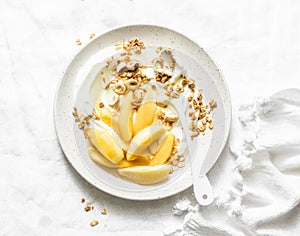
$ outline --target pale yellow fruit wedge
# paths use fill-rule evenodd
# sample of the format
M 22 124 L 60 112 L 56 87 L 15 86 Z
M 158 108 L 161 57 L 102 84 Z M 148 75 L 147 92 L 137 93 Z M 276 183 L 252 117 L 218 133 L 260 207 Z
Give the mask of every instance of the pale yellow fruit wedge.
M 93 129 L 89 128 L 85 130 L 85 136 L 89 138 L 92 143 L 102 155 L 115 164 L 119 163 L 124 157 L 124 153 L 122 149 L 120 148 L 115 139 L 110 133 L 110 132 L 106 130 L 101 128 L 97 128 Z
M 98 117 L 100 117 L 100 121 L 101 119 L 106 125 L 111 126 L 112 126 L 112 118 L 111 114 L 108 109 L 104 108 L 106 107 L 100 108 L 98 102 L 97 105 L 95 107 L 95 112 Z
M 133 135 L 133 112 L 132 101 L 133 95 L 131 91 L 128 94 L 124 95 L 124 99 L 121 105 L 120 112 L 119 123 L 119 127 L 120 135 L 123 140 L 127 142 L 130 141 Z
M 169 165 L 161 165 L 157 166 L 140 166 L 124 168 L 118 169 L 119 174 L 125 177 L 134 182 L 145 185 L 154 184 L 162 181 L 167 178 L 172 169 L 173 168 Z
M 114 131 L 120 136 L 122 135 L 120 135 L 119 124 L 119 116 L 115 115 L 116 116 L 112 116 L 112 126 L 111 126 Z
M 163 164 L 167 161 L 171 154 L 174 144 L 175 139 L 175 135 L 173 133 L 169 133 L 165 138 L 162 143 L 159 149 L 159 150 L 154 156 L 151 161 L 151 165 L 159 165 Z
M 152 91 L 150 90 L 148 90 L 143 99 L 142 105 L 139 106 L 137 113 L 134 125 L 134 134 L 136 134 L 142 130 L 146 127 L 152 124 L 155 116 L 156 108 L 156 102 Z
M 92 161 L 97 164 L 105 167 L 112 168 L 116 168 L 119 166 L 113 163 L 102 155 L 97 149 L 93 147 L 89 147 L 88 152 L 88 154 Z
M 162 125 L 158 124 L 154 124 L 152 125 L 147 127 L 138 133 L 131 141 L 128 148 L 127 152 L 126 159 L 130 161 L 134 160 L 136 157 L 136 155 L 140 155 L 149 145 L 151 143 L 155 140 L 156 140 L 166 133 L 166 128 Z
M 102 81 L 103 77 L 100 72 L 101 71 L 103 66 L 101 63 L 96 63 L 98 64 L 93 65 L 91 69 L 86 78 L 86 81 L 94 80 L 90 87 L 89 91 L 90 99 L 90 104 L 95 105 L 98 99 L 99 95 L 99 91 L 101 91 L 103 87 L 103 83 Z
M 150 153 L 153 155 L 157 153 L 160 147 L 160 143 L 159 140 L 156 140 L 154 141 L 150 144 L 148 150 L 149 148 Z
M 121 160 L 118 164 L 118 166 L 124 168 L 128 167 L 141 166 L 148 166 L 150 163 L 151 159 L 148 157 L 138 156 L 140 157 L 138 157 L 133 161 L 128 161 L 125 159 Z

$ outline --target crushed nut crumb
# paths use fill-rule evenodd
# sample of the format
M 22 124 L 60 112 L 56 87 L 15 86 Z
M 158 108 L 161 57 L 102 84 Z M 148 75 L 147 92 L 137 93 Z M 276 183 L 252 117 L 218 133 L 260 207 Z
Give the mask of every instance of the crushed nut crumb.
M 86 205 L 88 206 L 85 206 L 84 210 L 87 212 L 91 210 L 91 206 L 90 205 Z
M 180 140 L 179 138 L 176 138 L 174 144 L 175 146 L 179 146 L 181 141 Z
M 76 39 L 76 43 L 77 45 L 81 45 L 82 43 L 80 39 Z
M 93 227 L 99 224 L 100 223 L 96 220 L 94 220 L 90 222 L 90 226 Z
M 79 116 L 78 115 L 77 108 L 75 107 L 73 107 L 72 115 L 75 117 Z
M 99 103 L 99 108 L 104 108 L 104 103 L 102 102 Z
M 162 47 L 161 46 L 157 47 L 156 52 L 156 53 L 160 53 L 162 51 Z
M 102 208 L 102 212 L 101 213 L 102 215 L 106 215 L 107 213 L 107 212 L 106 208 Z
M 217 106 L 217 102 L 215 100 L 211 100 L 209 103 L 210 108 L 212 109 L 216 107 Z
M 185 167 L 185 163 L 184 162 L 180 162 L 176 165 L 180 168 L 181 168 Z
M 178 149 L 174 147 L 172 151 L 172 154 L 174 154 L 178 153 Z

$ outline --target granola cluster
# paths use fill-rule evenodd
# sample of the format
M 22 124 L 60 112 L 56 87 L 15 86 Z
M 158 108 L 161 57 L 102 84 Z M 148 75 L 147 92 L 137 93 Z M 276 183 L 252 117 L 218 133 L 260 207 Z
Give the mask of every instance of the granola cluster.
M 92 210 L 96 210 L 95 209 L 94 205 L 93 205 L 89 203 L 87 203 L 84 208 L 84 211 L 88 212 Z M 94 219 L 94 221 L 93 219 L 90 223 L 90 226 L 93 227 L 99 224 L 99 221 Z M 101 213 L 102 215 L 106 215 L 107 213 L 107 212 L 106 208 L 102 208 Z M 85 198 L 82 198 L 81 201 L 81 203 L 85 203 L 86 202 Z
M 78 114 L 77 108 L 75 107 L 73 107 L 72 115 L 74 116 L 74 120 L 77 124 L 78 122 L 78 128 L 80 129 L 84 129 L 85 127 L 90 125 L 90 121 L 93 117 L 94 116 L 90 114 L 88 115 Z
M 189 111 L 188 116 L 190 117 L 191 121 L 189 128 L 192 131 L 191 138 L 198 136 L 201 132 L 204 136 L 206 128 L 212 129 L 213 127 L 213 122 L 209 115 L 213 109 L 217 106 L 217 104 L 215 100 L 211 100 L 208 104 L 204 104 L 202 90 L 198 90 L 196 94 L 194 92 L 187 98 L 189 103 Z
M 123 40 L 115 44 L 116 48 L 116 50 L 120 50 L 123 49 L 127 54 L 128 55 L 132 55 L 132 51 L 133 52 L 136 54 L 141 54 L 142 49 L 146 48 L 145 47 L 144 42 L 138 40 L 140 39 L 137 38 L 133 38 L 135 39 L 128 40 L 128 42 L 126 42 Z

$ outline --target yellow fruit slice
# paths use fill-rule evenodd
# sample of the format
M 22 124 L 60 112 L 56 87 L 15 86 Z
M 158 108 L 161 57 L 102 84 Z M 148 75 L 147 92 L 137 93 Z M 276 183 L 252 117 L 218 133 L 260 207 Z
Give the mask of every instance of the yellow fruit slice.
M 152 91 L 151 90 L 147 90 L 149 91 L 145 94 L 142 104 L 138 109 L 134 125 L 134 133 L 136 134 L 142 130 L 146 127 L 152 124 L 155 116 L 156 108 L 156 102 Z
M 124 95 L 124 99 L 121 105 L 120 111 L 119 124 L 119 128 L 120 134 L 122 139 L 127 142 L 130 141 L 133 135 L 133 110 L 132 103 L 133 93 L 130 91 L 128 94 Z
M 154 184 L 162 181 L 167 178 L 168 174 L 171 172 L 172 168 L 170 165 L 160 165 L 156 166 L 140 166 L 124 168 L 118 169 L 119 174 L 123 176 L 128 178 L 128 179 L 137 183 L 146 185 L 150 184 Z
M 95 107 L 95 112 L 98 117 L 100 117 L 100 121 L 101 119 L 106 125 L 111 126 L 112 124 L 112 118 L 111 114 L 108 109 L 104 108 L 106 107 L 101 108 L 99 107 L 99 103 L 97 103 L 97 105 Z
M 117 115 L 113 116 L 112 117 L 112 124 L 111 126 L 114 131 L 119 135 L 120 138 L 121 134 L 120 136 L 119 123 L 119 116 Z
M 124 168 L 128 167 L 141 166 L 146 166 L 150 164 L 150 159 L 151 158 L 147 157 L 140 156 L 138 157 L 133 161 L 128 161 L 124 159 L 119 162 L 118 165 L 120 167 Z
M 158 124 L 154 124 L 152 125 L 147 127 L 141 131 L 132 139 L 128 148 L 127 153 L 126 159 L 130 161 L 136 159 L 136 155 L 140 155 L 149 145 L 152 141 L 156 140 L 162 136 L 166 132 L 166 128 L 162 125 Z
M 156 140 L 154 141 L 150 144 L 148 150 L 149 148 L 150 153 L 153 155 L 158 152 L 160 145 L 160 144 L 159 140 Z
M 97 128 L 93 129 L 89 128 L 85 130 L 85 136 L 89 138 L 92 143 L 102 155 L 115 164 L 116 164 L 121 161 L 124 157 L 124 155 L 123 151 L 119 146 L 114 138 L 110 133 L 110 132 L 104 129 L 100 128 Z
M 106 158 L 97 150 L 93 147 L 89 147 L 88 152 L 88 154 L 93 162 L 99 165 L 104 166 L 110 168 L 117 168 L 118 166 Z
M 173 133 L 169 133 L 165 138 L 162 143 L 160 147 L 158 152 L 156 153 L 151 161 L 151 165 L 159 165 L 163 164 L 167 161 L 170 156 L 174 145 L 175 137 Z
M 103 84 L 102 79 L 103 77 L 100 72 L 102 69 L 103 71 L 101 63 L 96 63 L 98 64 L 93 65 L 91 69 L 86 78 L 86 81 L 94 80 L 90 87 L 89 91 L 90 99 L 90 104 L 92 104 L 94 106 L 97 102 L 99 95 L 99 91 L 101 91 L 103 87 Z

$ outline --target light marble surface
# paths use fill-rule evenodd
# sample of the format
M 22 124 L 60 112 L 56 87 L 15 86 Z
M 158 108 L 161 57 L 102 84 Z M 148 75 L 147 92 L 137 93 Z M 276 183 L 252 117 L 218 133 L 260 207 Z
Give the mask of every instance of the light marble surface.
M 52 109 L 56 86 L 71 58 L 82 46 L 76 45 L 75 40 L 79 37 L 83 43 L 88 43 L 90 33 L 99 34 L 109 28 L 127 24 L 148 23 L 170 27 L 189 36 L 200 44 L 215 60 L 224 74 L 227 80 L 232 97 L 234 112 L 238 105 L 256 96 L 267 96 L 283 88 L 300 87 L 300 2 L 295 0 L 279 1 L 195 1 L 122 1 L 96 0 L 74 1 L 0 0 L 0 156 L 0 235 L 42 235 L 38 232 L 56 234 L 52 232 L 91 231 L 96 232 L 137 229 L 165 229 L 182 223 L 182 217 L 176 217 L 172 215 L 171 209 L 177 199 L 186 196 L 192 198 L 192 190 L 189 189 L 182 193 L 164 200 L 141 202 L 128 201 L 111 196 L 96 189 L 85 181 L 73 170 L 64 157 L 57 142 L 53 124 Z M 99 211 L 85 213 L 79 199 L 83 197 L 92 202 L 98 210 L 105 206 L 108 212 L 106 216 L 99 216 Z M 88 222 L 94 218 L 99 219 L 99 225 L 93 229 Z M 226 166 L 215 165 L 213 172 Z

